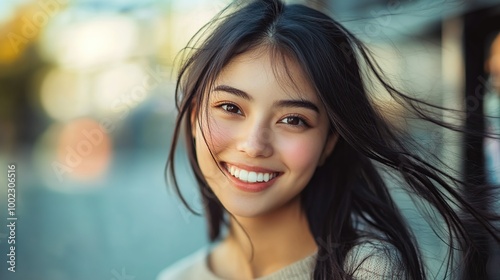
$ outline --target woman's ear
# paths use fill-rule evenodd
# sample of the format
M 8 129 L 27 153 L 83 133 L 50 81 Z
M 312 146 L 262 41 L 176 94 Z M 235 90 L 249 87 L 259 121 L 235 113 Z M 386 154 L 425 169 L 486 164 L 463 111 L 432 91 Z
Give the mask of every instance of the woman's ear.
M 331 154 L 333 152 L 334 148 L 335 147 L 339 137 L 339 134 L 337 133 L 331 133 L 328 137 L 325 144 L 322 154 L 320 158 L 318 166 L 322 166 L 326 160 Z

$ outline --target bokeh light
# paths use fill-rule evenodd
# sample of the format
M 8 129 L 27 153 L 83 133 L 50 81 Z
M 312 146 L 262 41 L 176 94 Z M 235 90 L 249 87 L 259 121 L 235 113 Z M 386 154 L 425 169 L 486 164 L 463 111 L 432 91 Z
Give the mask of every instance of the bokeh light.
M 104 176 L 111 162 L 113 154 L 111 138 L 98 122 L 89 118 L 82 118 L 63 124 L 54 124 L 49 127 L 36 143 L 33 156 L 37 173 L 41 176 L 45 186 L 58 191 L 69 192 L 100 185 L 95 183 Z
M 79 119 L 65 125 L 62 129 L 58 138 L 57 151 L 57 164 L 62 175 L 67 172 L 75 178 L 85 180 L 90 180 L 98 177 L 105 172 L 110 162 L 112 151 L 111 140 L 106 131 L 101 127 L 99 123 L 91 119 Z M 56 170 L 55 164 L 53 162 L 53 169 Z
M 48 115 L 54 119 L 60 121 L 67 121 L 71 119 L 89 114 L 91 110 L 91 102 L 92 100 L 88 88 L 90 85 L 89 81 L 90 77 L 87 73 L 56 68 L 49 71 L 43 80 L 40 90 L 40 97 L 42 106 Z
M 100 66 L 126 59 L 137 46 L 139 29 L 135 21 L 128 17 L 112 14 L 97 16 L 88 15 L 81 20 L 75 20 L 77 11 L 69 10 L 61 13 L 54 20 L 52 25 L 47 28 L 46 35 L 41 44 L 41 50 L 45 57 L 63 67 L 72 68 L 84 68 Z
M 115 110 L 121 105 L 123 106 L 134 107 L 146 98 L 149 93 L 150 88 L 144 86 L 142 82 L 148 78 L 148 74 L 144 69 L 147 67 L 137 63 L 122 63 L 110 67 L 97 76 L 95 82 L 95 87 L 92 92 L 92 94 L 96 102 L 98 109 L 103 112 L 107 112 Z

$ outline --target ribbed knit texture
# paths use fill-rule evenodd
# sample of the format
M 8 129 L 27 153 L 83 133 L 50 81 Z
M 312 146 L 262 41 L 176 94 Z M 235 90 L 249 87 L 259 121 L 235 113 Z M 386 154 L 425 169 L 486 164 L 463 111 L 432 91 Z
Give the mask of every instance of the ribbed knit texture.
M 398 255 L 394 248 L 390 245 L 382 244 L 377 241 L 372 242 L 366 241 L 352 249 L 347 256 L 345 264 L 347 272 L 351 272 L 355 279 L 365 280 L 394 279 L 403 279 L 404 275 L 400 268 Z M 206 247 L 201 249 L 171 266 L 160 273 L 157 280 L 226 280 L 215 276 L 208 266 L 208 257 L 210 249 Z M 287 266 L 269 275 L 255 279 L 262 280 L 288 280 L 311 279 L 316 260 L 317 254 L 314 254 Z

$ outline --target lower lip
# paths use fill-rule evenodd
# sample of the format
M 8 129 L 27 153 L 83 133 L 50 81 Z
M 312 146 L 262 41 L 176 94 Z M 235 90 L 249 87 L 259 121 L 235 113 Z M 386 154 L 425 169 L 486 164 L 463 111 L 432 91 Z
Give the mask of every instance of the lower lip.
M 252 192 L 254 193 L 263 191 L 269 188 L 273 185 L 275 181 L 280 175 L 277 176 L 270 180 L 266 182 L 258 182 L 252 183 L 244 182 L 233 176 L 229 173 L 225 167 L 223 168 L 229 179 L 230 179 L 234 186 L 240 190 L 247 192 Z

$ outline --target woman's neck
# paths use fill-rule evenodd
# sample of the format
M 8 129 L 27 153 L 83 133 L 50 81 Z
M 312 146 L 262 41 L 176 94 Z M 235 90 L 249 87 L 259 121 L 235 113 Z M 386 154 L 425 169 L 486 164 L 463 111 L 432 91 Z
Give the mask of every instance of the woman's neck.
M 247 217 L 231 217 L 229 234 L 222 243 L 219 250 L 215 252 L 220 258 L 226 260 L 226 268 L 232 266 L 235 274 L 237 271 L 240 280 L 243 273 L 245 278 L 252 279 L 270 274 L 288 265 L 304 258 L 312 254 L 317 251 L 317 246 L 310 231 L 307 219 L 300 206 L 300 198 L 296 198 L 289 203 L 268 214 L 257 217 L 245 218 Z M 230 278 L 228 274 L 232 274 L 229 271 L 221 272 L 225 278 Z M 234 262 L 230 265 L 227 264 L 227 260 Z M 218 266 L 215 262 L 213 266 Z M 217 259 L 218 258 L 214 258 L 214 263 Z

